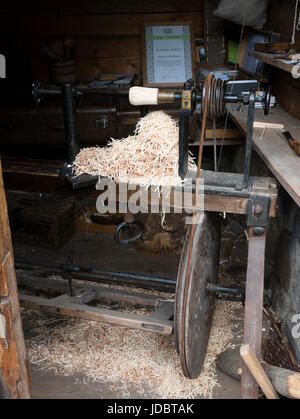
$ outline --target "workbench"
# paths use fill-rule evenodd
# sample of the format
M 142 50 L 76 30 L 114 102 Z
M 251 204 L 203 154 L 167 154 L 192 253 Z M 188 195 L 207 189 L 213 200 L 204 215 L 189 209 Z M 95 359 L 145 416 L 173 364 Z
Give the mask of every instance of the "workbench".
M 258 128 L 254 127 L 253 132 L 253 147 L 266 165 L 298 205 L 300 207 L 300 180 L 299 176 L 300 170 L 300 159 L 290 147 L 288 143 L 283 136 L 280 129 L 267 128 L 264 133 L 264 128 Z M 262 110 L 255 110 L 255 122 L 275 123 L 284 125 L 284 129 L 290 131 L 292 135 L 296 140 L 300 140 L 300 121 L 293 117 L 283 110 L 279 105 L 270 110 L 270 114 L 266 117 Z M 227 108 L 230 117 L 245 134 L 247 129 L 247 107 L 243 105 L 228 104 Z

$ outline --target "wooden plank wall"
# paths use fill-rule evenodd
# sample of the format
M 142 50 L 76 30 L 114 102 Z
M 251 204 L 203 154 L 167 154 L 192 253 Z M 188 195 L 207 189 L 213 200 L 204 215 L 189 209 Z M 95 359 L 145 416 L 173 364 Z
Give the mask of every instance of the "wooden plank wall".
M 3 182 L 1 160 L 0 161 L 0 319 L 5 337 L 1 334 L 0 339 L 0 398 L 27 399 L 31 397 L 31 383 L 29 365 L 24 341 L 15 271 L 13 253 L 7 208 Z
M 280 105 L 288 112 L 296 118 L 300 119 L 300 79 L 294 79 L 291 74 L 288 73 L 279 69 L 273 68 L 273 75 L 271 81 L 273 93 L 276 97 Z M 268 11 L 268 18 L 267 23 L 275 26 L 275 30 L 281 33 L 281 40 L 291 42 L 292 32 L 293 28 L 294 12 L 296 0 L 271 0 Z M 296 31 L 295 44 L 294 48 L 300 53 L 300 31 Z
M 49 80 L 48 66 L 41 50 L 43 45 L 49 45 L 53 39 L 62 39 L 66 36 L 75 37 L 75 53 L 78 63 L 79 76 L 81 81 L 87 82 L 93 79 L 100 73 L 129 73 L 140 74 L 142 70 L 141 49 L 141 24 L 149 22 L 192 21 L 196 38 L 204 34 L 204 13 L 202 0 L 150 0 L 146 2 L 135 0 L 118 1 L 114 0 L 90 0 L 86 2 L 75 0 L 59 0 L 45 1 L 30 0 L 15 10 L 8 4 L 0 6 L 0 33 L 1 45 L 5 44 L 17 49 L 30 64 L 33 79 L 44 81 Z

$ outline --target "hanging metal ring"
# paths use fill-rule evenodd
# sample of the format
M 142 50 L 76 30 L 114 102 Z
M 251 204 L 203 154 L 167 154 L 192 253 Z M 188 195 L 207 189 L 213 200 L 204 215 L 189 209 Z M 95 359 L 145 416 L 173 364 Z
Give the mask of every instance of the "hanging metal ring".
M 129 244 L 134 242 L 140 239 L 142 236 L 145 230 L 144 225 L 140 222 L 139 221 L 127 222 L 125 221 L 120 224 L 117 227 L 114 233 L 114 239 L 117 243 L 122 244 Z M 121 231 L 124 230 L 129 229 L 135 225 L 139 227 L 139 231 L 138 232 L 135 236 L 131 237 L 128 239 L 120 239 L 119 236 Z

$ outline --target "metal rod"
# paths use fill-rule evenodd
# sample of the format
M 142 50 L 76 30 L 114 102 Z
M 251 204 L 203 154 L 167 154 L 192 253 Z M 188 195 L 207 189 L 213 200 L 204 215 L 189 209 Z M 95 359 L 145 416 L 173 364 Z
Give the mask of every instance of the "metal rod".
M 130 273 L 123 273 L 123 272 L 107 270 L 91 268 L 81 267 L 71 264 L 65 264 L 54 262 L 48 262 L 43 261 L 39 262 L 31 261 L 20 259 L 16 259 L 14 263 L 21 265 L 27 265 L 43 267 L 51 269 L 58 269 L 67 272 L 73 272 L 77 273 L 81 272 L 90 274 L 107 276 L 126 279 L 131 279 L 138 280 L 144 282 L 148 281 L 157 284 L 173 286 L 176 287 L 176 281 L 164 278 L 155 277 Z
M 219 285 L 215 284 L 208 284 L 207 287 L 207 291 L 212 292 L 220 293 L 224 294 L 243 295 L 244 291 L 242 289 L 229 287 Z
M 255 91 L 251 90 L 249 100 L 248 114 L 247 127 L 246 150 L 245 154 L 244 173 L 243 183 L 244 189 L 248 187 L 250 173 L 251 161 L 252 147 L 253 127 L 254 123 L 255 105 Z
M 80 149 L 80 143 L 79 128 L 76 113 L 76 106 L 75 99 L 73 93 L 73 85 L 70 83 L 66 83 L 62 85 L 63 107 L 64 120 L 65 126 L 67 146 L 67 157 L 69 163 L 73 163 Z
M 113 285 L 118 285 L 135 288 L 140 288 L 152 290 L 153 289 L 164 292 L 174 292 L 176 287 L 176 283 L 172 284 L 168 284 L 153 282 L 149 280 L 145 281 L 145 280 L 134 279 L 124 278 L 117 278 L 100 276 L 94 277 L 96 276 L 90 276 L 79 273 L 73 273 L 72 275 L 73 279 L 81 280 L 95 283 L 104 284 L 102 283 Z

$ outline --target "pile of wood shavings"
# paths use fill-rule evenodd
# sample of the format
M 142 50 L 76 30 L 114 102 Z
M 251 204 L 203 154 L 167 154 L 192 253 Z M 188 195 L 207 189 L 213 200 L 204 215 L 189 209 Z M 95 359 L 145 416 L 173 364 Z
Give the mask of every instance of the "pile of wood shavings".
M 33 335 L 27 342 L 30 360 L 40 369 L 51 370 L 57 374 L 70 375 L 77 373 L 83 373 L 87 380 L 105 383 L 118 392 L 119 396 L 126 398 L 130 396 L 128 386 L 133 384 L 142 398 L 147 387 L 155 398 L 195 398 L 199 397 L 212 398 L 214 386 L 218 385 L 215 370 L 215 362 L 217 355 L 230 346 L 230 341 L 233 337 L 233 321 L 235 314 L 235 310 L 241 307 L 240 303 L 223 301 L 217 301 L 207 355 L 204 367 L 200 376 L 194 380 L 190 380 L 184 377 L 181 371 L 178 355 L 175 350 L 173 336 L 164 336 L 148 332 L 123 328 L 79 319 L 65 318 L 56 318 L 39 312 L 39 320 L 36 324 Z M 53 326 L 49 327 L 49 322 L 54 322 Z
M 106 177 L 113 179 L 118 183 L 131 183 L 141 185 L 173 186 L 181 184 L 182 180 L 178 175 L 178 166 L 179 150 L 178 146 L 179 138 L 179 130 L 177 122 L 170 116 L 162 111 L 156 111 L 148 114 L 139 120 L 136 126 L 134 135 L 120 140 L 112 139 L 108 146 L 104 148 L 97 147 L 85 148 L 80 151 L 76 157 L 74 164 L 74 174 L 79 175 L 85 173 L 91 175 Z M 189 163 L 190 169 L 195 168 L 195 164 L 192 157 L 190 157 Z

